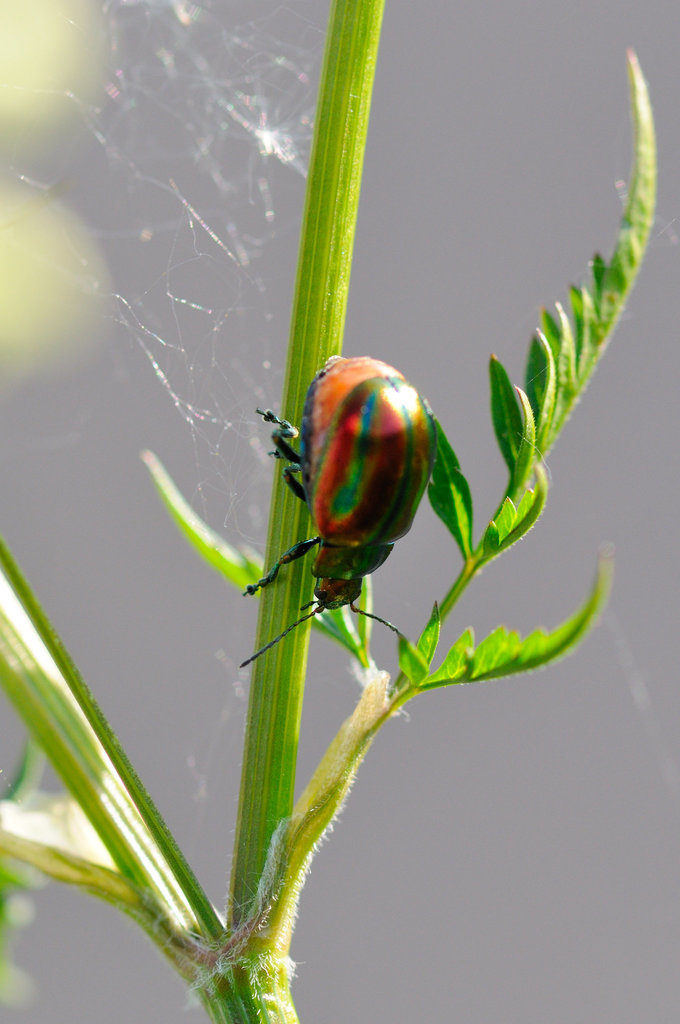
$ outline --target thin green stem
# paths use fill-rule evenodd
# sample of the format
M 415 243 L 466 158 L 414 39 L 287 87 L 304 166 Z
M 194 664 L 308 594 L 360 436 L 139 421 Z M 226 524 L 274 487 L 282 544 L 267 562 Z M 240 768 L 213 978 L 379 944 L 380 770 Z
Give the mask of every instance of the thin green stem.
M 483 539 L 466 560 L 458 576 L 439 605 L 440 619 L 443 624 L 466 588 L 483 565 Z M 401 706 L 417 692 L 413 690 L 412 684 L 404 673 L 400 672 L 395 679 L 392 691 L 399 699 L 393 710 Z
M 333 0 L 317 107 L 316 121 L 300 246 L 298 270 L 282 408 L 285 417 L 299 421 L 308 384 L 327 358 L 341 350 L 368 119 L 384 0 Z M 237 928 L 257 907 L 257 890 L 274 830 L 292 812 L 299 727 L 301 715 L 309 626 L 306 622 L 255 662 L 250 693 L 232 876 L 229 923 Z M 263 646 L 299 616 L 299 608 L 312 597 L 312 580 L 308 566 L 298 562 L 286 567 L 274 584 L 264 589 L 260 602 L 256 649 Z M 275 474 L 266 557 L 268 566 L 295 542 L 310 534 L 306 507 L 284 487 L 280 474 Z
M 441 622 L 445 620 L 464 590 L 474 577 L 480 566 L 479 551 L 481 545 L 479 545 L 476 551 L 471 554 L 466 561 L 459 575 L 449 590 L 439 606 L 440 610 Z

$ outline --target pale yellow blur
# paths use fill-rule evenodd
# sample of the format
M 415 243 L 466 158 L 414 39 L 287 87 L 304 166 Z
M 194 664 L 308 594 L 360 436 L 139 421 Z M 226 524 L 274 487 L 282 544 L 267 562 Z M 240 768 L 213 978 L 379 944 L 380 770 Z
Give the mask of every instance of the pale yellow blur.
M 62 365 L 66 367 L 90 350 L 102 333 L 102 315 L 105 311 L 110 288 L 107 271 L 100 253 L 74 214 L 65 209 L 52 196 L 0 182 L 0 390 L 30 373 Z
M 99 19 L 99 5 L 93 0 L 0 0 L 0 148 L 17 137 L 37 147 L 58 131 L 63 120 L 74 114 L 78 105 L 94 100 L 97 82 L 101 74 Z

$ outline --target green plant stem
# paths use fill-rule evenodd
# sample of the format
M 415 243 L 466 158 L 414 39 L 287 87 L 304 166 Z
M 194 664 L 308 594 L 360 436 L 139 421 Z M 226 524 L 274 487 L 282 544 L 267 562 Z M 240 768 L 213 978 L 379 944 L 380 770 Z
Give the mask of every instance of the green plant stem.
M 271 958 L 263 957 L 240 963 L 238 967 L 234 965 L 219 967 L 216 975 L 207 986 L 208 990 L 201 994 L 202 1001 L 210 1018 L 215 1024 L 245 1024 L 253 1021 L 259 1024 L 299 1024 L 290 993 L 287 964 L 271 962 Z
M 384 0 L 333 0 L 317 104 L 316 121 L 299 254 L 298 271 L 282 409 L 285 416 L 299 420 L 308 384 L 327 358 L 341 349 L 367 126 Z M 308 622 L 254 663 L 248 711 L 242 777 L 230 890 L 229 925 L 235 929 L 254 913 L 257 891 L 273 833 L 292 811 L 309 626 Z M 256 649 L 264 645 L 300 616 L 299 608 L 313 596 L 309 567 L 298 562 L 287 567 L 275 584 L 264 589 L 260 602 Z M 280 474 L 275 474 L 266 557 L 268 565 L 310 530 L 307 510 L 283 484 Z

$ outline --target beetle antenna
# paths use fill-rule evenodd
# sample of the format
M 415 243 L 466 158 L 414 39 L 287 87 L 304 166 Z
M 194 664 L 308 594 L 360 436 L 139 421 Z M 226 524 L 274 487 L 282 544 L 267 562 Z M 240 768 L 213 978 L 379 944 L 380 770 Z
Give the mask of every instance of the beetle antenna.
M 311 618 L 324 609 L 319 605 L 313 611 L 299 619 L 288 627 L 278 636 L 264 646 L 244 662 L 240 664 L 239 668 L 244 668 L 269 649 L 277 644 L 291 631 L 305 621 Z
M 372 619 L 381 623 L 389 628 L 403 639 L 406 639 L 398 628 L 388 621 L 374 614 L 365 611 L 357 607 L 352 603 L 350 603 L 350 607 L 353 612 Z

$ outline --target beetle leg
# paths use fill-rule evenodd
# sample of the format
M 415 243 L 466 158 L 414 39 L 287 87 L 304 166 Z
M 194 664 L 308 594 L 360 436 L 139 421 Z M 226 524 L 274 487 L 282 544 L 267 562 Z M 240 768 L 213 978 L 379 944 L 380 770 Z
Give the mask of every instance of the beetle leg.
M 260 589 L 268 585 L 274 581 L 278 573 L 281 566 L 288 563 L 296 560 L 304 556 L 309 550 L 320 542 L 321 538 L 318 536 L 299 542 L 279 557 L 279 559 L 269 571 L 269 572 L 254 584 L 248 584 L 244 592 L 244 596 L 254 594 Z
M 288 421 L 280 418 L 271 410 L 263 410 L 257 407 L 256 412 L 262 416 L 265 422 L 276 424 L 280 429 L 274 432 L 274 436 L 278 436 L 290 438 L 298 437 L 299 430 Z
M 258 407 L 255 411 L 262 416 L 264 421 L 272 423 L 290 430 L 296 432 L 289 436 L 296 436 L 297 432 L 297 428 L 293 427 L 289 421 L 280 418 L 270 409 L 264 410 Z
M 301 464 L 301 457 L 288 443 L 287 439 L 290 435 L 281 433 L 278 429 L 272 433 L 272 439 L 276 447 L 276 451 L 269 453 L 273 457 L 286 460 L 296 465 Z
M 293 475 L 301 470 L 301 466 L 287 466 L 283 471 L 284 480 L 295 496 L 305 502 L 306 502 L 306 496 L 302 484 Z
M 263 410 L 257 407 L 256 412 L 262 416 L 265 422 L 274 423 L 278 427 L 272 433 L 272 439 L 276 447 L 275 451 L 268 453 L 275 458 L 284 459 L 297 466 L 301 465 L 301 456 L 291 446 L 288 441 L 299 436 L 299 430 L 288 421 L 280 418 L 271 410 Z

